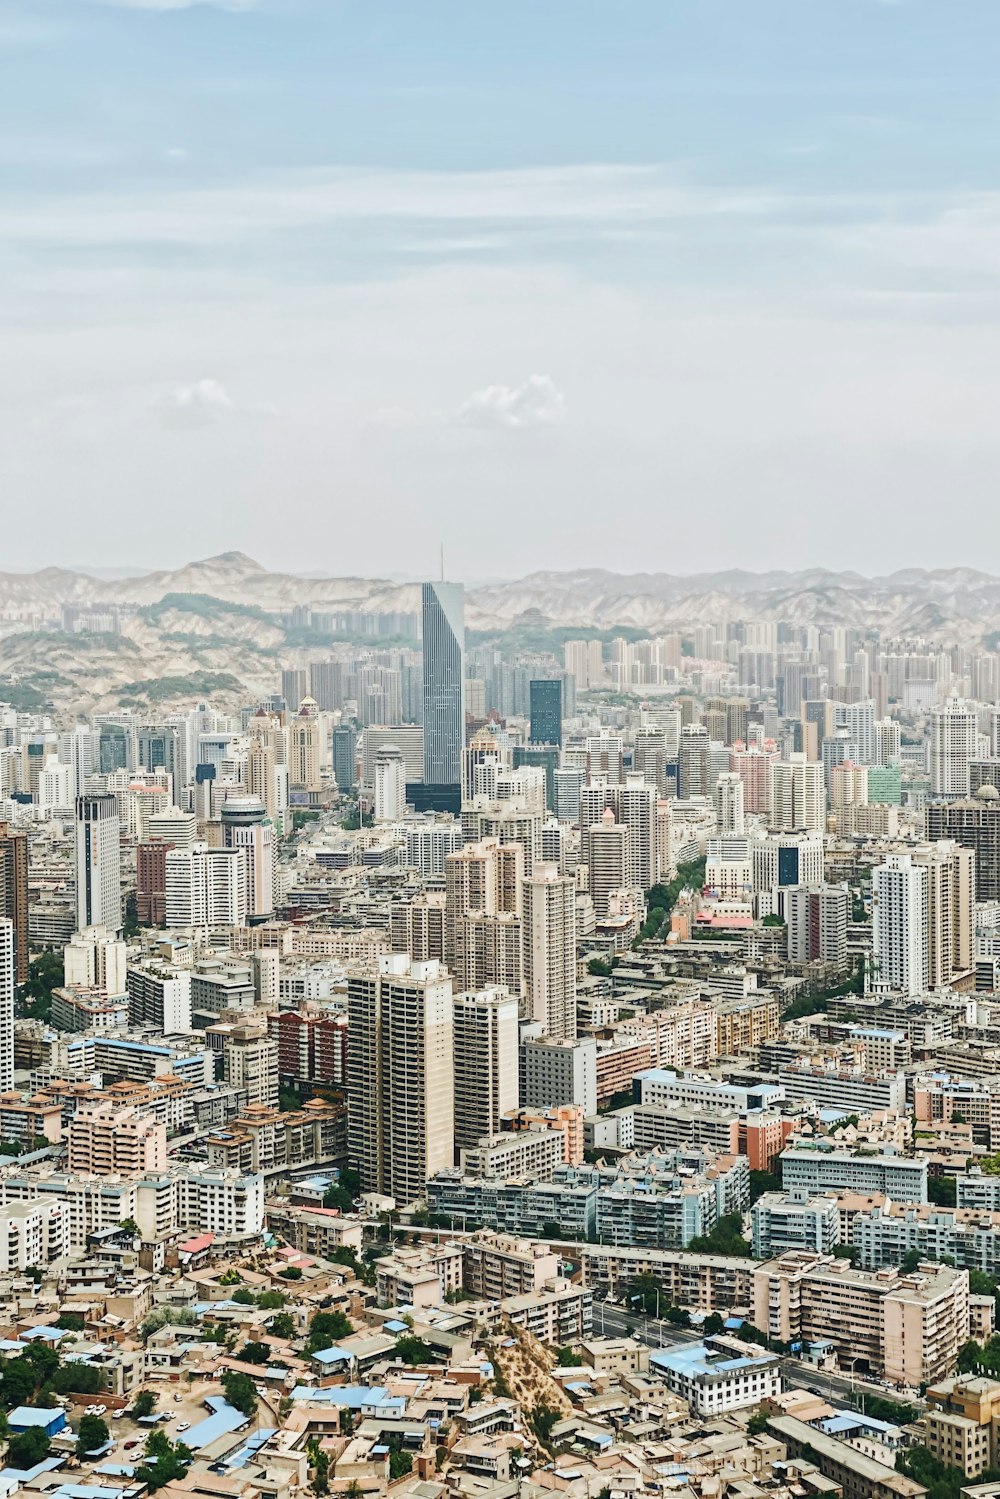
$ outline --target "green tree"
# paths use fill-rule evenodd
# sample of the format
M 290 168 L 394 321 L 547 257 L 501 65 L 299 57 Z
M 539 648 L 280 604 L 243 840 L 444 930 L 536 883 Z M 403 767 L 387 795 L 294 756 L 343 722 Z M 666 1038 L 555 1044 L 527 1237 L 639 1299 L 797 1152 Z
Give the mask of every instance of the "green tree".
M 24 1471 L 32 1468 L 47 1457 L 51 1446 L 49 1437 L 45 1431 L 38 1427 L 32 1427 L 11 1437 L 8 1449 L 7 1463 L 9 1467 Z
M 748 1257 L 751 1253 L 750 1246 L 742 1235 L 742 1218 L 738 1212 L 721 1217 L 709 1234 L 694 1237 L 686 1247 L 691 1252 L 730 1256 Z
M 433 1349 L 422 1339 L 413 1335 L 403 1335 L 397 1341 L 393 1350 L 393 1356 L 408 1365 L 424 1365 L 434 1360 Z
M 242 1361 L 260 1365 L 266 1364 L 270 1357 L 270 1350 L 267 1344 L 259 1341 L 248 1341 L 243 1347 L 238 1356 Z
M 41 954 L 31 961 L 29 968 L 29 976 L 20 993 L 21 1013 L 27 1018 L 46 1020 L 50 1018 L 53 989 L 64 984 L 64 966 L 62 952 L 47 947 Z
M 401 1450 L 391 1450 L 389 1454 L 389 1473 L 390 1481 L 395 1481 L 405 1476 L 411 1472 L 413 1465 L 413 1459 L 411 1453 Z
M 722 1332 L 724 1328 L 725 1324 L 723 1317 L 718 1313 L 713 1312 L 704 1319 L 702 1326 L 702 1330 L 706 1336 L 712 1336 Z
M 329 1469 L 329 1455 L 321 1449 L 317 1438 L 310 1438 L 307 1447 L 313 1476 L 312 1485 L 314 1493 L 318 1495 L 325 1495 L 329 1489 L 328 1473 Z
M 289 1281 L 296 1281 L 302 1279 L 302 1271 L 299 1267 L 290 1265 L 284 1268 L 278 1272 L 281 1277 Z
M 70 1331 L 84 1331 L 86 1318 L 82 1313 L 70 1312 L 62 1312 L 54 1325 L 60 1329 Z
M 295 1321 L 290 1313 L 280 1312 L 271 1318 L 267 1324 L 268 1330 L 274 1338 L 290 1339 L 295 1336 Z
M 541 1445 L 548 1447 L 553 1429 L 560 1419 L 560 1413 L 543 1401 L 536 1405 L 529 1414 L 529 1422 L 536 1437 Z
M 937 1176 L 928 1178 L 928 1201 L 938 1206 L 947 1206 L 954 1207 L 956 1203 L 956 1179 L 952 1177 Z
M 345 1214 L 354 1212 L 354 1204 L 361 1191 L 360 1173 L 350 1168 L 344 1168 L 339 1172 L 337 1181 L 331 1184 L 324 1194 L 323 1205 L 328 1208 L 337 1210 Z
M 253 1293 L 245 1287 L 240 1287 L 232 1292 L 231 1300 L 237 1304 L 250 1306 L 255 1304 L 255 1298 Z
M 747 1431 L 748 1435 L 753 1436 L 766 1432 L 768 1418 L 766 1413 L 762 1411 L 756 1411 L 750 1416 L 747 1426 Z
M 147 1389 L 139 1392 L 134 1401 L 131 1412 L 134 1418 L 146 1417 L 152 1414 L 155 1409 L 158 1397 L 155 1392 Z
M 310 1322 L 308 1339 L 305 1351 L 309 1354 L 331 1347 L 354 1332 L 353 1325 L 341 1310 L 315 1312 Z
M 77 1441 L 77 1456 L 82 1459 L 87 1455 L 101 1449 L 110 1440 L 110 1434 L 108 1426 L 99 1416 L 91 1415 L 84 1415 L 79 1422 Z
M 145 1461 L 137 1470 L 137 1478 L 146 1485 L 150 1492 L 154 1492 L 167 1484 L 183 1478 L 192 1459 L 192 1452 L 181 1442 L 172 1443 L 162 1429 L 155 1429 L 148 1437 L 145 1444 Z
M 285 1304 L 287 1299 L 284 1294 L 276 1290 L 265 1290 L 258 1294 L 256 1300 L 257 1306 L 262 1309 L 281 1309 Z
M 578 1367 L 583 1365 L 583 1358 L 571 1348 L 567 1346 L 560 1346 L 556 1351 L 556 1358 L 558 1367 Z
M 257 1406 L 257 1397 L 253 1381 L 247 1374 L 228 1369 L 223 1376 L 223 1389 L 227 1402 L 249 1417 L 253 1416 Z

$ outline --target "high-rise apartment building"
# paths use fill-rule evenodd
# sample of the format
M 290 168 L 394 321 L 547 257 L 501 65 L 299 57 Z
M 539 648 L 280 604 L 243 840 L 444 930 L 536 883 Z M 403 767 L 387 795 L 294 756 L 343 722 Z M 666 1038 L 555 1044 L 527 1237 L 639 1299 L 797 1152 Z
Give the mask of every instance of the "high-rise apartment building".
M 342 794 L 349 794 L 356 782 L 357 733 L 351 725 L 341 725 L 333 729 L 332 742 L 333 771 L 338 791 Z
M 0 1092 L 9 1092 L 13 1086 L 14 1064 L 14 1001 L 16 978 L 16 936 L 13 922 L 8 918 L 0 916 Z
M 932 796 L 946 798 L 968 797 L 970 791 L 969 764 L 977 756 L 978 742 L 978 725 L 976 709 L 953 698 L 947 704 L 933 708 L 931 715 L 930 763 Z
M 1000 901 L 1000 791 L 992 784 L 983 782 L 971 797 L 954 801 L 929 803 L 925 811 L 927 837 L 931 842 L 943 839 L 952 840 L 973 853 L 975 862 L 975 899 L 981 902 Z
M 110 933 L 104 928 L 93 928 L 75 934 L 64 950 L 64 981 L 67 986 L 94 990 L 109 996 L 117 996 L 126 993 L 126 944 L 116 934 Z
M 465 736 L 464 677 L 464 591 L 461 584 L 441 582 L 424 583 L 422 593 L 424 774 L 424 782 L 429 786 L 449 789 L 447 796 L 455 800 L 460 797 L 461 759 Z
M 847 729 L 850 737 L 856 748 L 855 760 L 862 766 L 876 763 L 875 702 L 869 698 L 868 700 L 837 704 L 835 710 L 835 726 Z
M 746 813 L 768 815 L 770 808 L 770 766 L 780 758 L 776 750 L 753 746 L 733 748 L 729 756 L 729 772 L 738 774 L 744 786 L 744 805 Z
M 788 889 L 784 897 L 789 961 L 799 963 L 822 961 L 843 967 L 847 961 L 847 929 L 850 916 L 850 895 L 845 887 L 824 885 L 816 887 L 799 886 Z
M 167 852 L 165 905 L 167 926 L 224 927 L 245 924 L 247 916 L 247 864 L 244 850 L 240 848 L 211 848 L 204 842 L 187 849 L 172 849 Z
M 607 808 L 599 821 L 587 830 L 587 862 L 590 893 L 595 912 L 599 920 L 607 918 L 610 911 L 610 899 L 612 892 L 631 887 L 633 866 L 629 829 L 616 821 L 614 812 Z
M 131 1025 L 153 1027 L 165 1035 L 186 1034 L 192 1031 L 192 976 L 190 971 L 168 968 L 154 963 L 133 965 L 127 972 L 126 983 L 129 1000 L 129 1020 Z
M 122 926 L 120 830 L 117 799 L 113 794 L 85 794 L 78 796 L 76 803 L 76 880 L 77 930 L 95 926 L 103 926 L 116 933 Z
M 397 746 L 383 745 L 376 754 L 374 772 L 374 816 L 376 822 L 396 822 L 404 817 L 406 809 L 406 795 L 405 766 L 402 752 Z
M 558 864 L 540 863 L 522 883 L 522 980 L 525 996 L 524 1013 L 527 1019 L 541 1023 L 546 1034 L 561 1039 L 574 1039 L 577 1033 L 576 1000 L 576 933 L 575 880 L 560 874 Z
M 589 842 L 593 827 L 600 824 L 605 811 L 610 810 L 617 822 L 628 829 L 630 864 L 625 885 L 647 891 L 655 883 L 657 875 L 656 819 L 658 798 L 655 787 L 646 783 L 640 774 L 628 773 L 623 784 L 614 784 L 598 780 L 580 789 L 581 862 L 589 862 Z
M 935 843 L 914 849 L 913 861 L 926 867 L 928 875 L 927 894 L 927 985 L 933 991 L 948 987 L 960 977 L 968 978 L 974 964 L 973 948 L 975 929 L 974 907 L 975 899 L 974 852 L 949 841 Z
M 501 988 L 491 988 L 478 992 L 459 993 L 454 1000 L 454 1069 L 455 1143 L 458 1148 L 474 1146 L 482 1137 L 499 1133 L 505 1115 L 519 1106 L 518 999 Z
M 298 712 L 302 701 L 307 695 L 307 675 L 304 668 L 290 668 L 282 670 L 281 677 L 281 695 L 284 700 L 289 712 L 294 714 Z
M 21 985 L 27 981 L 29 960 L 28 882 L 28 839 L 26 833 L 14 830 L 6 822 L 0 822 L 0 917 L 5 917 L 13 923 L 14 931 L 16 984 Z
M 685 800 L 695 796 L 709 796 L 711 789 L 709 766 L 709 748 L 710 742 L 707 728 L 701 724 L 689 724 L 681 729 L 679 751 L 679 796 Z
M 873 875 L 873 953 L 878 982 L 904 994 L 922 994 L 928 990 L 928 868 L 914 861 L 910 853 L 889 854 L 884 864 L 875 869 Z
M 575 678 L 577 690 L 582 691 L 601 685 L 604 676 L 603 655 L 603 648 L 600 640 L 574 640 L 565 642 L 564 651 L 565 670 Z
M 444 959 L 460 991 L 475 991 L 502 984 L 514 994 L 521 993 L 521 928 L 524 857 L 521 843 L 502 844 L 496 839 L 488 839 L 464 846 L 445 859 L 446 894 L 444 928 Z
M 772 762 L 770 769 L 770 826 L 777 831 L 823 831 L 825 827 L 826 801 L 822 763 L 807 760 L 805 754 L 793 754 L 786 760 Z
M 490 801 L 482 797 L 477 797 L 461 809 L 462 836 L 466 843 L 477 843 L 495 839 L 503 844 L 520 844 L 524 857 L 524 873 L 530 874 L 536 861 L 541 858 L 541 831 L 545 819 L 544 812 L 527 806 L 522 798 L 512 797 L 505 800 Z
M 93 1103 L 83 1103 L 77 1107 L 68 1129 L 68 1168 L 70 1172 L 99 1176 L 133 1176 L 164 1171 L 167 1166 L 167 1125 L 153 1117 L 141 1114 L 133 1107 L 117 1105 L 107 1099 Z
M 746 830 L 745 807 L 745 788 L 743 780 L 737 772 L 729 771 L 720 775 L 716 783 L 715 794 L 718 829 L 721 834 L 743 836 Z
M 366 968 L 349 973 L 348 1136 L 350 1156 L 360 1173 L 363 1190 L 389 1195 L 402 1205 L 422 1197 L 427 1179 L 454 1163 L 454 1006 L 451 980 L 436 962 L 414 963 L 406 956 L 394 954 L 379 958 L 377 970 Z

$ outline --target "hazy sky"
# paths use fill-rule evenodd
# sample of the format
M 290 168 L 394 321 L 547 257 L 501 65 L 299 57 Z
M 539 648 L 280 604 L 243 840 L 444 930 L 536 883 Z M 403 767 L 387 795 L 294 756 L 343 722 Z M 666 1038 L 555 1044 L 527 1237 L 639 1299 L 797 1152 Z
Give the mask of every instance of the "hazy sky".
M 1000 571 L 1000 4 L 991 0 L 288 0 L 0 0 L 0 567 L 64 563 L 170 565 L 236 547 L 273 566 L 352 573 L 433 571 L 443 536 L 452 574 L 474 577 L 594 564 L 623 570 L 819 564 L 868 570 L 965 562 Z

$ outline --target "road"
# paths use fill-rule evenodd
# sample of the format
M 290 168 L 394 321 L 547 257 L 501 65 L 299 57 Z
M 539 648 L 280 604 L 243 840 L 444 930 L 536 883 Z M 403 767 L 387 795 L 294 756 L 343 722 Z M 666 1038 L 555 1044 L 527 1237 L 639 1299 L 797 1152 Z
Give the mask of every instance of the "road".
M 618 1306 L 596 1301 L 594 1308 L 594 1330 L 598 1335 L 616 1337 L 631 1336 L 654 1348 L 685 1342 L 700 1342 L 703 1334 L 697 1329 L 678 1327 L 666 1321 L 631 1313 Z M 902 1399 L 908 1404 L 922 1409 L 923 1402 L 915 1398 L 905 1397 L 858 1379 L 813 1368 L 794 1358 L 785 1356 L 781 1358 L 784 1385 L 809 1390 L 833 1401 L 847 1402 L 852 1394 L 877 1396 L 884 1399 Z

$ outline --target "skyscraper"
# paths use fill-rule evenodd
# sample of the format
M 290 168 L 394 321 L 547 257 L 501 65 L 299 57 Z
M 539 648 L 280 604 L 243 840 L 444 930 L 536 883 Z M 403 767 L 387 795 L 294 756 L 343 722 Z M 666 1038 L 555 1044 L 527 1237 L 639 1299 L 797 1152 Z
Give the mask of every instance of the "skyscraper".
M 910 853 L 890 854 L 873 872 L 873 951 L 879 983 L 904 994 L 926 993 L 928 976 L 928 868 L 914 862 Z
M 305 668 L 288 668 L 281 671 L 281 692 L 290 713 L 297 713 L 302 701 L 306 696 L 307 690 L 306 684 L 307 678 Z
M 28 977 L 28 842 L 27 833 L 15 831 L 6 823 L 0 823 L 0 917 L 5 917 L 13 923 L 15 951 L 15 982 L 20 985 L 26 982 Z
M 76 803 L 76 894 L 78 931 L 93 926 L 103 926 L 114 933 L 122 928 L 120 837 L 118 803 L 113 794 L 86 794 L 78 797 Z
M 348 1141 L 350 1158 L 358 1165 L 363 1191 L 390 1194 L 401 1206 L 422 1197 L 427 1179 L 454 1164 L 454 1012 L 452 980 L 436 961 L 412 962 L 406 955 L 392 954 L 379 958 L 377 970 L 366 968 L 348 974 L 347 1004 L 351 1042 L 348 1057 Z
M 442 802 L 460 800 L 461 760 L 465 729 L 464 696 L 464 590 L 461 584 L 435 582 L 424 584 L 422 589 L 424 781 L 427 786 L 439 788 Z
M 707 796 L 710 792 L 710 782 L 708 762 L 709 750 L 709 738 L 707 729 L 700 724 L 682 727 L 680 738 L 679 765 L 679 794 L 681 798 L 688 799 L 694 796 Z
M 557 679 L 530 680 L 529 687 L 530 719 L 530 742 L 539 745 L 545 744 L 562 746 L 562 708 L 563 686 L 562 681 Z
M 976 710 L 954 698 L 953 700 L 932 710 L 930 762 L 932 796 L 954 798 L 968 796 L 970 791 L 969 762 L 976 757 L 978 745 L 978 727 Z
M 576 945 L 575 880 L 561 874 L 557 864 L 538 863 L 531 876 L 522 880 L 522 980 L 525 992 L 525 1014 L 528 1019 L 543 1024 L 546 1034 L 559 1039 L 574 1039 L 577 1033 L 576 1000 Z
M 792 754 L 787 761 L 772 762 L 770 769 L 771 802 L 770 815 L 770 827 L 779 831 L 813 830 L 823 832 L 825 825 L 825 796 L 823 766 L 820 762 L 807 760 L 804 754 Z
M 377 752 L 375 758 L 374 814 L 376 822 L 396 822 L 404 816 L 406 807 L 405 778 L 405 766 L 402 752 L 397 746 L 383 745 Z
M 342 725 L 334 728 L 332 738 L 333 771 L 338 790 L 343 794 L 348 794 L 356 783 L 356 766 L 357 734 L 352 725 Z
M 252 922 L 262 920 L 274 912 L 274 828 L 267 816 L 263 802 L 256 796 L 228 797 L 222 806 L 221 814 L 224 848 L 243 850 L 246 864 L 247 913 Z
M 745 834 L 745 787 L 741 777 L 736 771 L 728 771 L 719 776 L 715 790 L 717 818 L 720 833 L 740 835 Z
M 927 837 L 932 840 L 951 839 L 975 854 L 975 893 L 977 902 L 1000 901 L 1000 791 L 991 783 L 982 783 L 970 798 L 956 801 L 932 803 L 925 808 Z
M 454 1000 L 455 1142 L 458 1147 L 474 1145 L 481 1137 L 500 1132 L 504 1115 L 519 1106 L 518 999 L 502 988 L 491 988 L 478 992 L 458 994 Z
M 9 1092 L 13 1086 L 14 1058 L 14 1001 L 16 962 L 15 932 L 13 922 L 5 917 L 0 917 L 0 1092 Z

